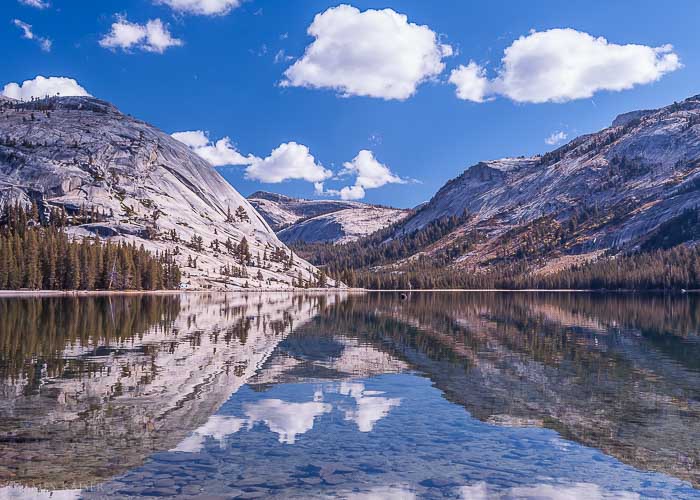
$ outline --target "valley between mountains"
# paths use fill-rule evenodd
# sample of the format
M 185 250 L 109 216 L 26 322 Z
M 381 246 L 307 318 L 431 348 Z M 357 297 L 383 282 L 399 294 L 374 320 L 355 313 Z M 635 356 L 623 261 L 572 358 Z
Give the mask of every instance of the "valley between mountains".
M 700 95 L 659 109 L 630 112 L 617 117 L 607 129 L 578 137 L 561 147 L 543 155 L 478 162 L 444 185 L 429 202 L 415 209 L 410 215 L 363 240 L 334 248 L 317 244 L 294 246 L 302 255 L 353 285 L 384 288 L 700 288 L 700 255 L 696 246 L 700 238 Z

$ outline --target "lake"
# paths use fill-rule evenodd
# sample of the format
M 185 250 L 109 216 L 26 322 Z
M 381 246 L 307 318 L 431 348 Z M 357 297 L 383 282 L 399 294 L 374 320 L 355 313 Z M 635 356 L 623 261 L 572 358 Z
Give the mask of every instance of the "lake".
M 414 292 L 404 299 L 397 293 L 337 294 L 250 293 L 23 298 L 0 298 L 0 498 L 116 498 L 153 496 L 187 498 L 307 498 L 380 499 L 441 498 L 564 498 L 569 499 L 700 498 L 700 297 L 693 295 L 588 294 L 582 293 Z

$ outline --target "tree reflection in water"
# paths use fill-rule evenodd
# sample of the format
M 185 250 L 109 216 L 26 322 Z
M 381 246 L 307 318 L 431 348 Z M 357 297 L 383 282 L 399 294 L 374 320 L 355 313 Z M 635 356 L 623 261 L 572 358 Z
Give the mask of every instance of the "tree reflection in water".
M 388 434 L 386 449 L 399 449 L 424 437 L 390 427 L 394 421 L 406 423 L 417 408 L 422 419 L 434 410 L 411 398 L 431 389 L 415 378 L 416 390 L 399 385 L 412 379 L 396 373 L 428 378 L 448 402 L 441 412 L 455 416 L 450 406 L 460 405 L 495 433 L 516 427 L 545 427 L 557 431 L 561 437 L 598 449 L 638 469 L 663 472 L 700 486 L 700 340 L 700 301 L 694 296 L 515 293 L 425 293 L 413 293 L 406 301 L 391 293 L 311 295 L 291 294 L 201 294 L 67 298 L 0 299 L 0 480 L 55 489 L 98 483 L 126 473 L 124 481 L 139 484 L 139 466 L 163 468 L 173 460 L 181 461 L 180 470 L 195 475 L 206 467 L 225 475 L 249 440 L 259 446 L 255 433 L 271 432 L 284 460 L 303 459 L 303 453 L 342 453 L 342 449 L 310 450 L 315 428 L 353 434 L 349 445 Z M 431 446 L 441 460 L 472 460 L 460 454 L 468 451 L 437 434 Z M 577 486 L 513 486 L 510 493 L 592 490 L 596 484 Z M 467 492 L 492 493 L 493 484 L 457 484 Z M 372 488 L 392 495 L 406 486 L 391 484 Z M 270 468 L 264 448 L 246 459 L 252 464 L 259 459 Z M 303 475 L 286 480 L 300 488 L 311 486 Z M 217 453 L 227 458 L 217 465 L 202 458 Z M 310 396 L 286 400 L 284 395 L 310 392 Z M 435 422 L 435 429 L 449 428 L 450 422 Z M 175 492 L 186 491 L 176 481 Z M 305 465 L 291 463 L 293 471 Z

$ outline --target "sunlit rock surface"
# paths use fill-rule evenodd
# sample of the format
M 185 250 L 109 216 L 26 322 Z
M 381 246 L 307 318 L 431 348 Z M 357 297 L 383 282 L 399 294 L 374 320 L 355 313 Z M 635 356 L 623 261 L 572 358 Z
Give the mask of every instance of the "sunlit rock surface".
M 660 109 L 627 113 L 617 118 L 610 127 L 599 132 L 581 136 L 545 155 L 484 161 L 470 167 L 460 176 L 447 182 L 429 201 L 396 227 L 393 237 L 400 238 L 442 217 L 470 215 L 464 223 L 426 250 L 426 254 L 437 253 L 470 241 L 469 248 L 453 260 L 456 266 L 490 265 L 500 258 L 517 258 L 520 253 L 542 259 L 541 268 L 575 264 L 561 257 L 580 256 L 585 260 L 597 257 L 602 250 L 632 249 L 646 245 L 652 248 L 671 241 L 663 224 L 674 220 L 688 210 L 697 208 L 700 185 L 700 95 L 683 101 Z M 690 236 L 694 244 L 697 237 Z
M 270 256 L 278 249 L 290 253 L 261 216 L 212 166 L 192 152 L 187 146 L 149 124 L 122 113 L 109 103 L 90 97 L 47 98 L 33 103 L 0 102 L 0 201 L 17 200 L 27 204 L 35 200 L 46 214 L 52 208 L 65 209 L 71 218 L 83 212 L 97 211 L 97 220 L 71 227 L 69 232 L 77 236 L 97 236 L 141 244 L 151 251 L 177 250 L 177 260 L 184 268 L 191 258 L 197 260 L 197 267 L 185 267 L 183 283 L 190 288 L 212 287 L 224 289 L 246 285 L 259 288 L 290 288 L 299 275 L 312 282 L 315 268 L 301 259 L 293 258 L 291 267 L 271 260 L 247 268 L 248 278 L 221 276 L 222 266 L 241 264 L 223 247 L 227 239 L 236 246 L 246 237 L 255 265 L 266 255 Z M 193 236 L 202 237 L 202 250 L 197 250 L 190 245 Z M 212 245 L 216 239 L 219 243 L 218 249 Z
M 345 243 L 353 241 L 396 223 L 409 215 L 410 211 L 388 207 L 372 205 L 355 201 L 329 200 L 313 200 L 299 199 L 273 193 L 258 191 L 247 198 L 277 233 L 280 239 L 286 243 L 304 242 L 309 243 L 320 242 Z

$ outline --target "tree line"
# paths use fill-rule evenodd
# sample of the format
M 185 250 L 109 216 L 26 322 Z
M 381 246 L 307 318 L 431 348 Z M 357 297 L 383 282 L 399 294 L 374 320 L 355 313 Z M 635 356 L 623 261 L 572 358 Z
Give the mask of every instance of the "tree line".
M 700 239 L 700 208 L 688 209 L 656 228 L 634 252 L 609 252 L 601 258 L 555 272 L 547 272 L 545 265 L 548 257 L 559 255 L 558 249 L 570 250 L 577 235 L 601 226 L 601 214 L 597 204 L 575 210 L 566 223 L 561 223 L 551 216 L 540 217 L 526 226 L 513 229 L 504 234 L 495 257 L 486 264 L 471 266 L 455 264 L 455 260 L 471 250 L 482 240 L 478 230 L 465 232 L 441 247 L 433 245 L 469 220 L 469 213 L 435 220 L 412 232 L 406 232 L 400 222 L 351 243 L 336 245 L 330 243 L 296 244 L 294 248 L 298 254 L 348 286 L 372 289 L 570 289 L 646 290 L 700 289 L 700 247 L 687 244 Z M 626 202 L 607 209 L 605 223 L 614 222 L 626 216 L 631 208 Z
M 407 268 L 385 270 L 369 269 L 342 269 L 337 276 L 349 286 L 373 289 L 578 289 L 605 290 L 661 290 L 700 289 L 700 247 L 677 246 L 672 248 L 626 254 L 612 255 L 549 274 L 535 272 L 532 263 L 523 260 L 494 265 L 484 269 L 445 267 L 434 266 L 427 258 L 418 258 Z
M 348 270 L 357 270 L 390 263 L 410 256 L 434 243 L 468 220 L 470 216 L 466 211 L 460 216 L 445 216 L 430 222 L 420 229 L 406 233 L 402 232 L 401 221 L 378 231 L 356 241 L 338 245 L 331 243 L 306 243 L 300 242 L 290 245 L 295 252 L 315 265 L 324 267 L 330 275 L 337 276 Z
M 53 216 L 42 222 L 36 204 L 28 208 L 18 203 L 6 203 L 2 209 L 0 217 L 0 289 L 87 290 L 145 290 L 172 289 L 180 286 L 181 272 L 170 251 L 153 254 L 136 244 L 104 242 L 97 237 L 77 239 L 72 238 L 66 233 L 61 217 Z

